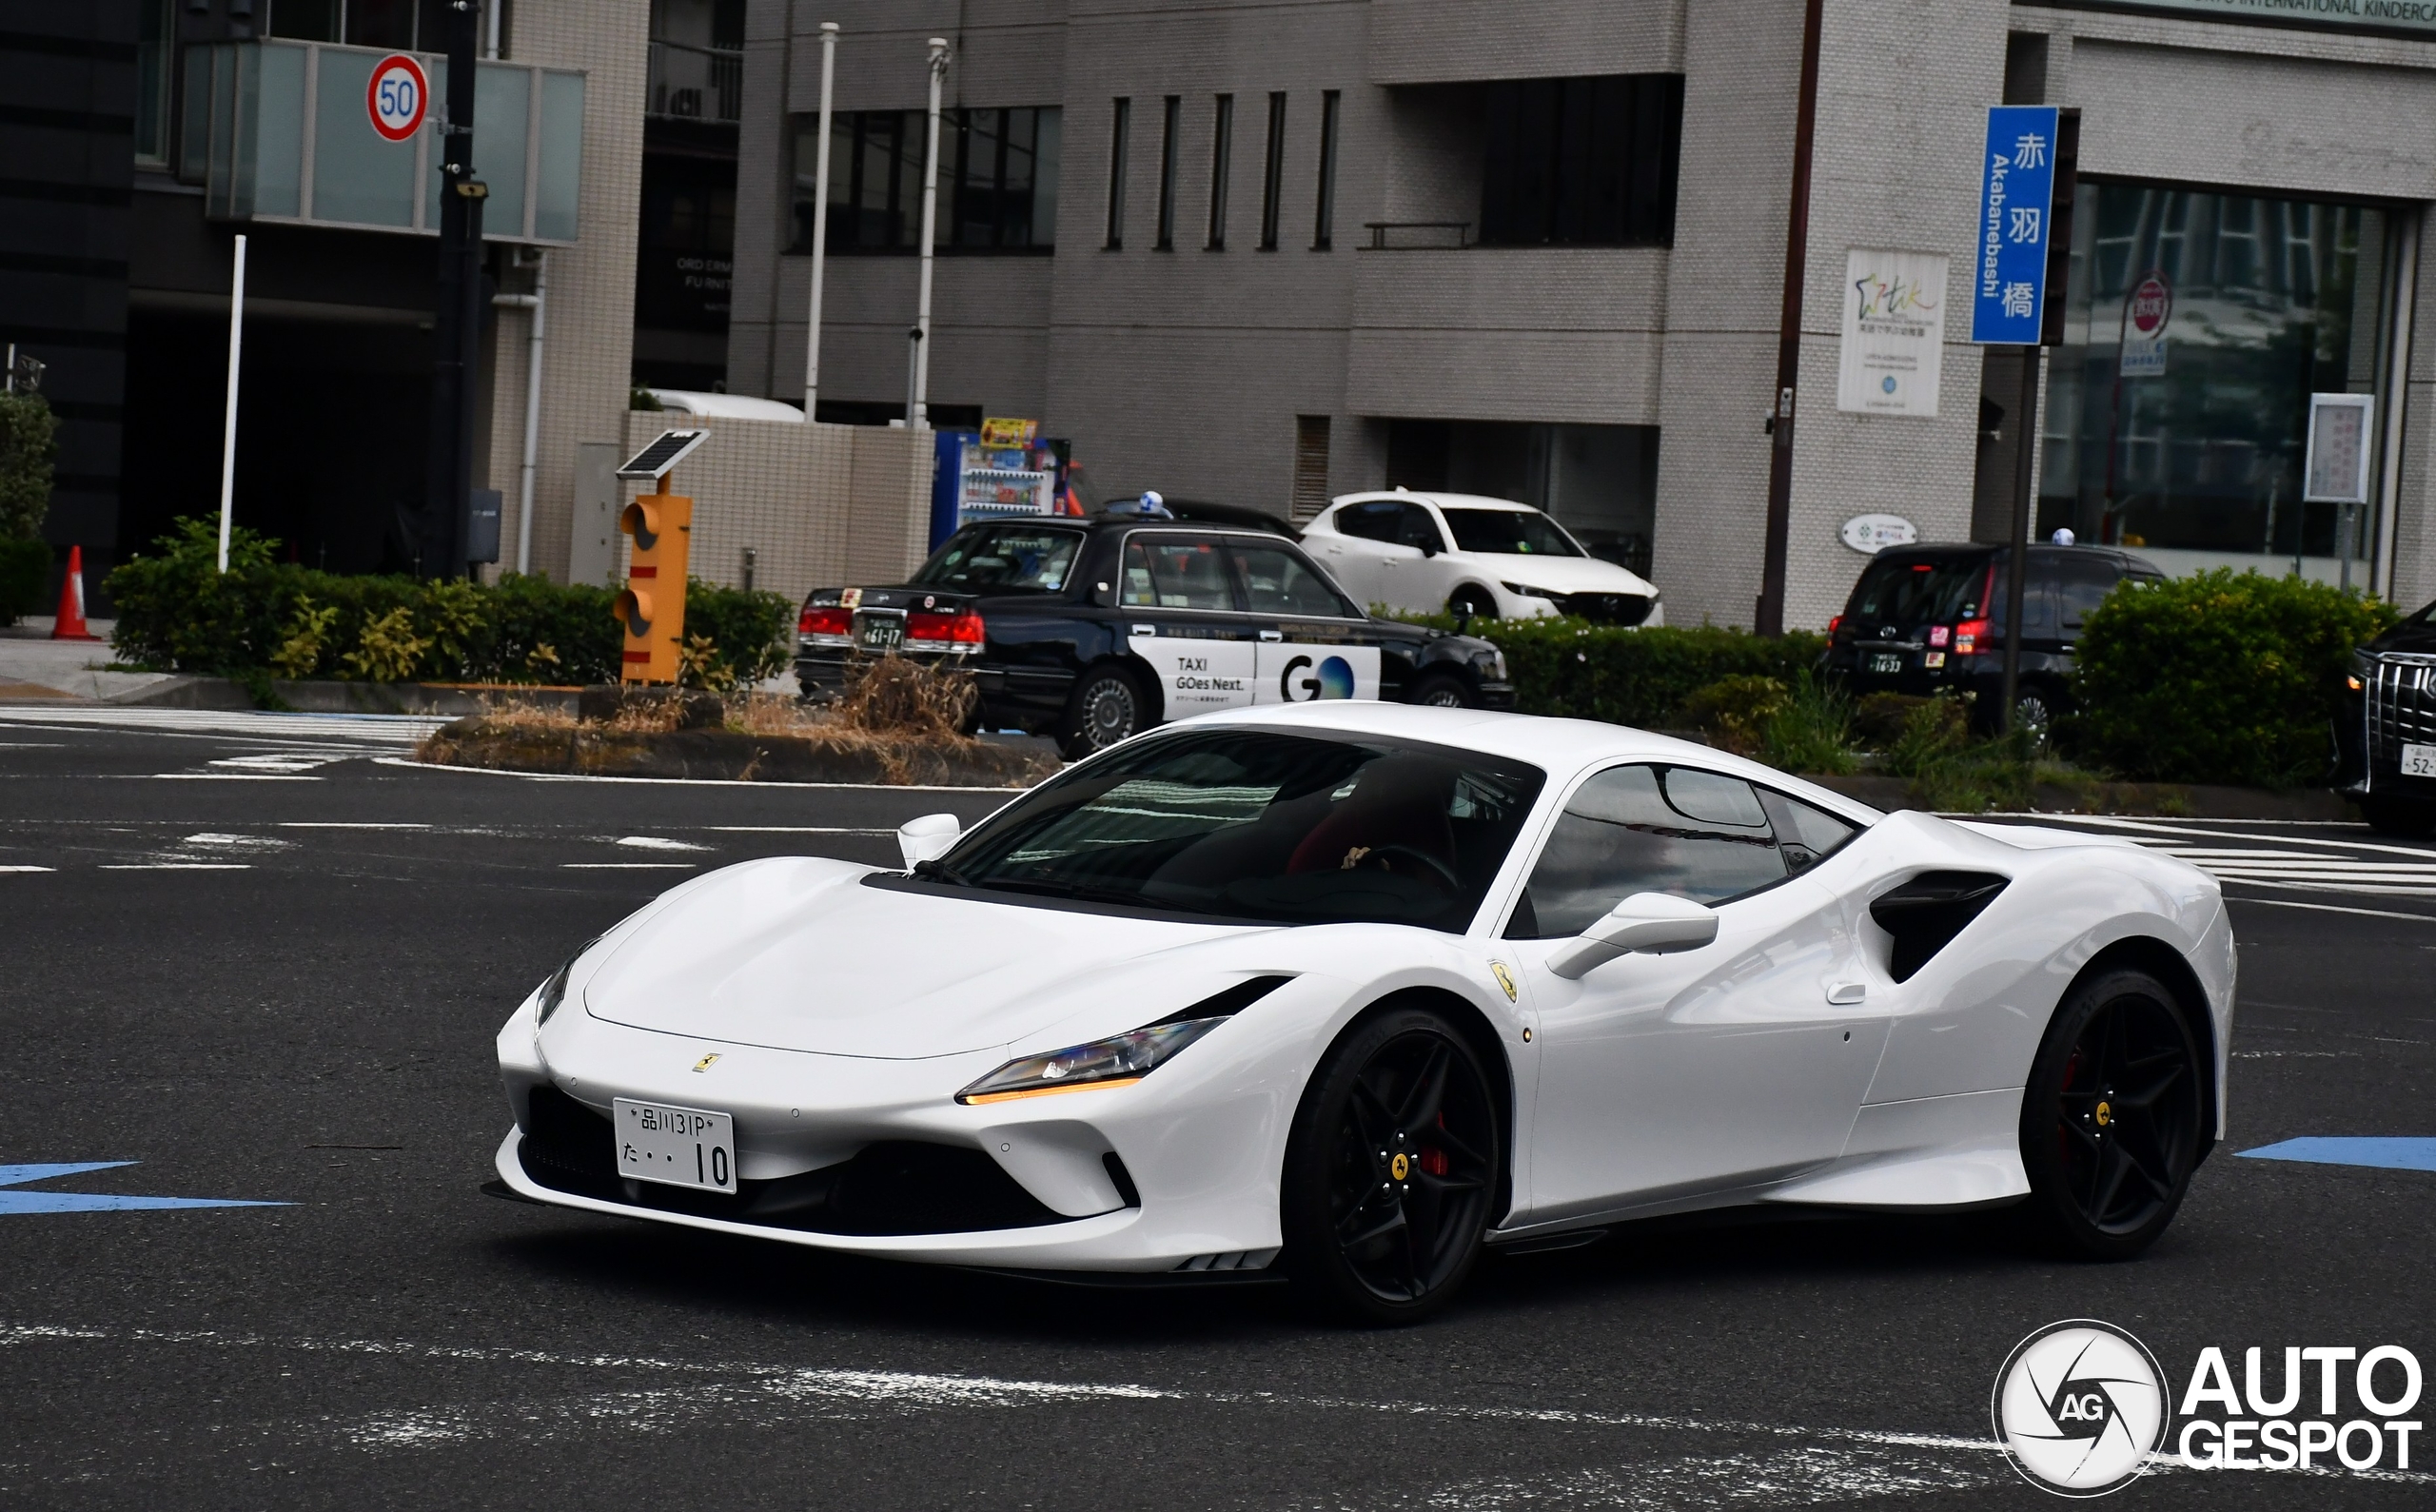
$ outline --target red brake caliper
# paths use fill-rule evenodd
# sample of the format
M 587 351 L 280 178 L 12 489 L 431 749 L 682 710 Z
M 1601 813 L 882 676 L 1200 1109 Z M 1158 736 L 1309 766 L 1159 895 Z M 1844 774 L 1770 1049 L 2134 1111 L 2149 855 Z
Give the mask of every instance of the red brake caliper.
M 1448 1158 L 1444 1150 L 1434 1146 L 1424 1146 L 1420 1153 L 1420 1164 L 1424 1171 L 1432 1176 L 1444 1177 L 1450 1169 Z M 1444 1116 L 1443 1111 L 1437 1115 L 1437 1124 L 1442 1129 L 1444 1126 Z

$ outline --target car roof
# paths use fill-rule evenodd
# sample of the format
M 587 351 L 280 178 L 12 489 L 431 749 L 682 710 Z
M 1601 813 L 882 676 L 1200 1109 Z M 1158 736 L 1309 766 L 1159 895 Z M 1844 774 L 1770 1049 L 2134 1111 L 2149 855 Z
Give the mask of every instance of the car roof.
M 1868 805 L 1754 761 L 1700 744 L 1627 726 L 1589 720 L 1478 710 L 1438 708 L 1371 700 L 1331 699 L 1287 705 L 1267 705 L 1211 713 L 1162 727 L 1169 730 L 1222 724 L 1312 730 L 1408 739 L 1476 751 L 1541 767 L 1560 790 L 1583 772 L 1621 760 L 1641 759 L 1682 762 L 1739 776 L 1801 798 L 1862 825 L 1874 823 L 1884 815 Z
M 1382 490 L 1341 496 L 1331 501 L 1332 506 L 1355 502 L 1391 501 L 1411 501 L 1436 504 L 1440 506 L 1489 508 L 1519 512 L 1542 512 L 1535 506 L 1516 501 L 1478 495 L 1439 491 Z
M 1965 559 L 1971 557 L 1991 557 L 2004 553 L 2003 545 L 1980 542 L 1921 542 L 1883 548 L 1872 560 Z M 2053 560 L 2073 555 L 2084 555 L 2151 572 L 2159 571 L 2152 562 L 2125 548 L 2091 543 L 2057 544 L 2050 542 L 2033 542 L 2029 550 L 2030 560 Z

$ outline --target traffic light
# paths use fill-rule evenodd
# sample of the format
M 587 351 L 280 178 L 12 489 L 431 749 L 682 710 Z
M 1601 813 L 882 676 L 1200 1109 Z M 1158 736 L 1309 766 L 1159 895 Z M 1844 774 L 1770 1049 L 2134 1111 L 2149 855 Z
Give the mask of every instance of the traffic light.
M 620 681 L 627 683 L 675 683 L 678 677 L 683 638 L 692 498 L 663 492 L 637 497 L 621 512 L 619 529 L 633 540 L 626 588 L 617 598 L 614 613 L 623 628 Z

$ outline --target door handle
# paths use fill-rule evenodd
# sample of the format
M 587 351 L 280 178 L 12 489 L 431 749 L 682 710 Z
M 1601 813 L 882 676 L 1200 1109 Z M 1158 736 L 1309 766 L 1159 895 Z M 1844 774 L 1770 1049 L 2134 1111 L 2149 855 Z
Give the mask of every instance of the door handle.
M 1257 633 L 1259 640 L 1265 642 L 1277 642 L 1282 640 L 1282 632 L 1277 630 L 1262 630 Z
M 1867 992 L 1866 983 L 1857 981 L 1830 983 L 1826 986 L 1827 1003 L 1837 1006 L 1848 1006 L 1860 1004 L 1865 1000 Z

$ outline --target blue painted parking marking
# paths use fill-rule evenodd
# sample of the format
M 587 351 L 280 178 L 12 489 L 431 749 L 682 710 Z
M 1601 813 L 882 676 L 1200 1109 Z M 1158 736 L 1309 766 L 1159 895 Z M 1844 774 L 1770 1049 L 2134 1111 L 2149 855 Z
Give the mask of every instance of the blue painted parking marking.
M 2236 1153 L 2241 1157 L 2436 1172 L 2436 1138 L 2383 1137 L 2303 1137 Z
M 291 1205 L 273 1201 L 139 1196 L 75 1192 L 0 1189 L 0 1215 L 91 1211 L 166 1209 Z M 0 1188 L 19 1188 L 29 1183 L 137 1164 L 131 1161 L 0 1165 Z

